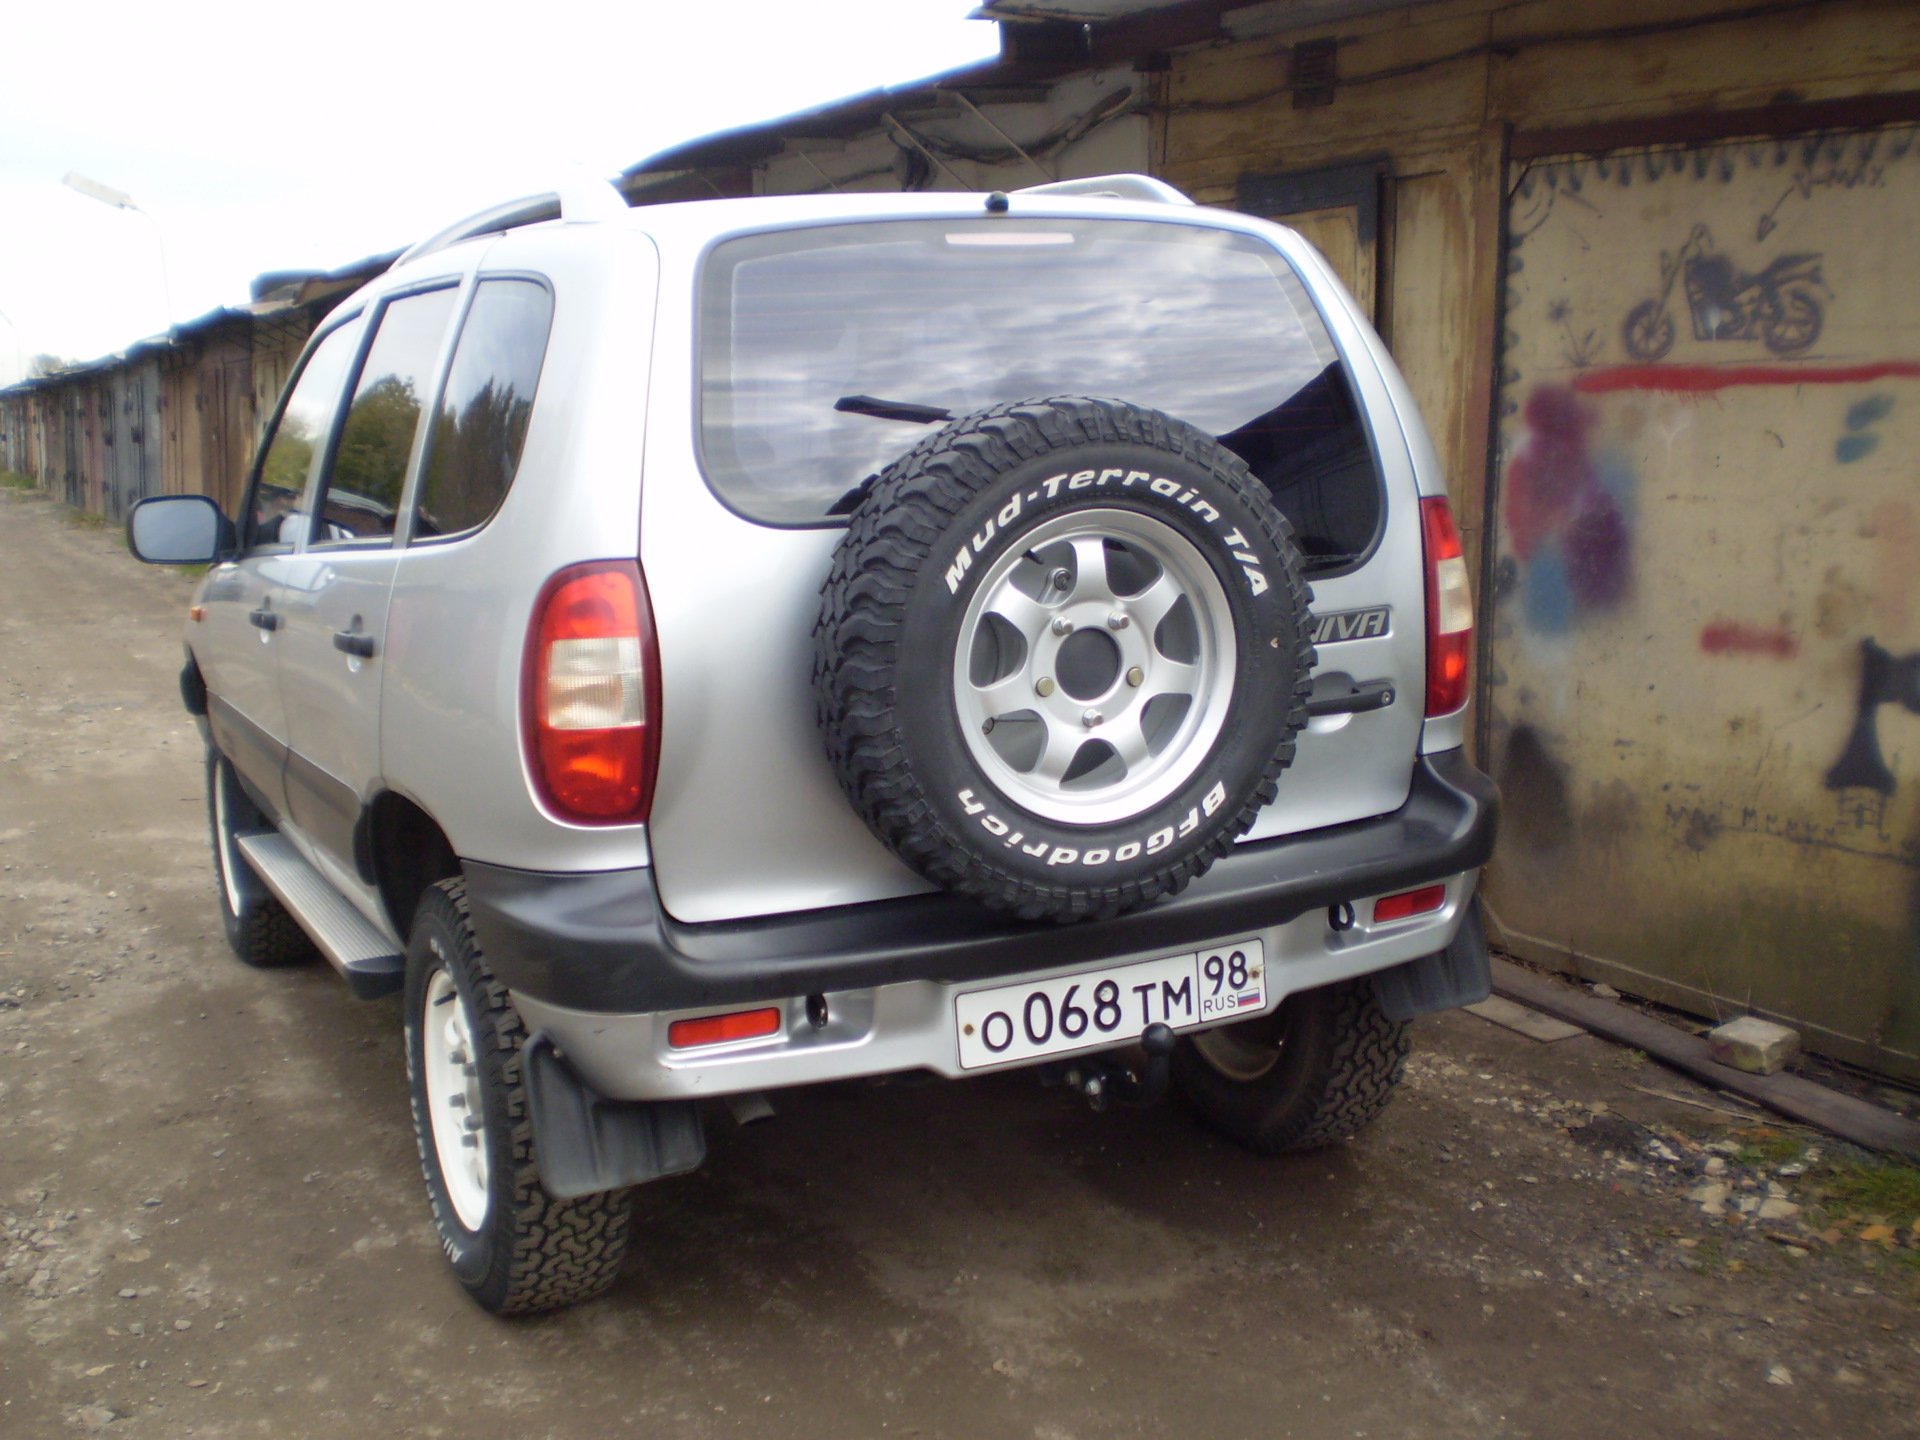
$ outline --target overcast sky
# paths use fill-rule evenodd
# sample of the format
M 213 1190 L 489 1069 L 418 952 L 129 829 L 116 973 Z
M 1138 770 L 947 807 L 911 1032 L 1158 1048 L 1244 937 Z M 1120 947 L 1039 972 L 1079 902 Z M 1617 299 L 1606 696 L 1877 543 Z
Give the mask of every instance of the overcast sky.
M 0 85 L 0 314 L 0 384 L 18 378 L 20 356 L 96 357 L 219 305 L 246 302 L 250 278 L 266 269 L 330 268 L 401 245 L 499 200 L 551 187 L 558 167 L 581 165 L 607 176 L 677 142 L 967 64 L 998 49 L 995 25 L 965 18 L 977 0 L 747 0 L 497 3 L 492 0 L 334 0 L 322 7 L 206 0 L 6 5 L 6 78 Z M 130 194 L 147 216 L 118 210 L 61 186 L 71 170 Z M 171 316 L 164 300 L 160 237 L 171 277 Z

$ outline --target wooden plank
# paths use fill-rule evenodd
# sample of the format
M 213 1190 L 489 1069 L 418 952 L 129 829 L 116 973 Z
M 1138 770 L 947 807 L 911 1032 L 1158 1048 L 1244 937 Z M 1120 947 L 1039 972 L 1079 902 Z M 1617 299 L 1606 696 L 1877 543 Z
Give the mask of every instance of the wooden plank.
M 1567 128 L 1515 131 L 1511 152 L 1516 159 L 1601 152 L 1666 144 L 1702 143 L 1720 139 L 1803 134 L 1819 130 L 1865 128 L 1920 120 L 1920 91 L 1913 90 L 1830 101 L 1771 105 L 1747 110 L 1698 110 L 1672 115 L 1614 121 Z
M 1550 1043 L 1588 1033 L 1580 1027 L 1545 1015 L 1537 1011 L 1499 996 L 1493 996 L 1482 1002 L 1462 1007 L 1466 1012 L 1542 1043 Z
M 1899 1115 L 1790 1074 L 1756 1077 L 1712 1061 L 1706 1042 L 1620 1004 L 1574 991 L 1498 958 L 1492 963 L 1495 993 L 1636 1048 L 1712 1086 L 1748 1098 L 1776 1112 L 1829 1131 L 1868 1148 L 1920 1158 L 1920 1125 Z

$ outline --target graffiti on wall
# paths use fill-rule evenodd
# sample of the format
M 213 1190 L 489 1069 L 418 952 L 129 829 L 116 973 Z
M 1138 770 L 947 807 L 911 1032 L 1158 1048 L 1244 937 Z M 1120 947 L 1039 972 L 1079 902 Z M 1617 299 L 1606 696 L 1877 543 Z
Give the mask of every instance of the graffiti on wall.
M 1832 296 L 1822 277 L 1820 253 L 1799 253 L 1779 255 L 1763 270 L 1753 274 L 1738 268 L 1730 257 L 1716 250 L 1708 226 L 1697 223 L 1679 252 L 1662 252 L 1659 296 L 1642 301 L 1629 312 L 1622 326 L 1623 345 L 1633 358 L 1647 362 L 1658 360 L 1672 350 L 1676 329 L 1671 304 L 1678 280 L 1690 315 L 1694 340 L 1704 341 L 1761 340 L 1772 353 L 1791 356 L 1807 350 L 1819 336 L 1824 323 L 1824 299 Z
M 1595 442 L 1592 433 L 1599 417 L 1569 386 L 1547 383 L 1534 386 L 1522 411 L 1528 435 L 1505 472 L 1504 511 L 1513 555 L 1519 564 L 1521 611 L 1533 630 L 1560 635 L 1585 616 L 1617 609 L 1631 591 L 1633 473 L 1621 457 Z
M 1881 706 L 1897 704 L 1920 716 L 1920 652 L 1895 657 L 1870 637 L 1862 641 L 1862 663 L 1855 721 L 1841 756 L 1827 772 L 1825 783 L 1830 790 L 1844 790 L 1860 786 L 1890 797 L 1896 789 L 1896 779 L 1883 758 L 1879 738 L 1878 719 Z

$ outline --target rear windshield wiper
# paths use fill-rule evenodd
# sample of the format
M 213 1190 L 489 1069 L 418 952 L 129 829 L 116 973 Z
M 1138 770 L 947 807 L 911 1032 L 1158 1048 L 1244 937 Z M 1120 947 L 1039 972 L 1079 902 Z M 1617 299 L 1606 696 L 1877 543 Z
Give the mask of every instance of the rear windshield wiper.
M 839 412 L 863 415 L 875 418 L 925 424 L 947 421 L 953 418 L 951 410 L 945 408 L 908 402 L 887 400 L 865 395 L 842 396 L 835 402 L 834 409 Z

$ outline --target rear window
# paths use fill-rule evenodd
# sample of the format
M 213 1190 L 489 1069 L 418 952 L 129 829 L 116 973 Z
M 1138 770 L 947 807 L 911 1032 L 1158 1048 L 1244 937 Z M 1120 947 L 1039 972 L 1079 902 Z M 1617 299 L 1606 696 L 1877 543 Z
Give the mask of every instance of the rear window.
M 1162 410 L 1215 435 L 1245 458 L 1295 524 L 1312 568 L 1324 574 L 1370 549 L 1380 515 L 1379 482 L 1369 441 L 1338 354 L 1303 285 L 1281 255 L 1253 237 L 1189 225 L 1146 222 L 982 219 L 869 223 L 760 234 L 724 242 L 710 255 L 702 277 L 700 437 L 703 467 L 719 498 L 745 517 L 772 525 L 820 525 L 851 508 L 858 486 L 927 434 L 929 424 L 1005 402 L 1067 393 L 1110 397 Z
M 552 294 L 539 282 L 515 278 L 481 279 L 462 326 L 433 425 L 429 450 L 416 500 L 413 535 L 416 540 L 446 539 L 485 525 L 501 505 L 514 479 L 527 434 L 553 313 Z

